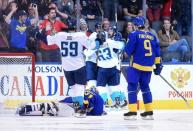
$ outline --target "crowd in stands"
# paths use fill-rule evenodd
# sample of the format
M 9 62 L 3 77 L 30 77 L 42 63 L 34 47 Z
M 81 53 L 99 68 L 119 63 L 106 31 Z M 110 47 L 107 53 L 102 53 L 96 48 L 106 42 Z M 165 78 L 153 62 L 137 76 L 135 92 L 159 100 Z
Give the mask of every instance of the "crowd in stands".
M 69 20 L 74 21 L 73 23 L 76 27 L 77 14 L 80 19 L 79 24 L 80 31 L 85 32 L 88 36 L 101 24 L 102 29 L 107 31 L 109 27 L 115 25 L 116 17 L 116 11 L 118 15 L 118 20 L 117 27 L 126 41 L 128 40 L 128 34 L 135 30 L 132 19 L 138 16 L 146 16 L 146 30 L 151 32 L 156 35 L 156 36 L 160 42 L 161 50 L 161 54 L 164 62 L 188 62 L 192 61 L 191 54 L 192 50 L 191 35 L 192 37 L 191 6 L 191 0 L 146 0 L 146 14 L 143 14 L 143 0 L 80 0 L 80 7 L 75 0 L 0 0 L 0 52 L 33 52 L 36 57 L 36 61 L 41 62 L 58 62 L 61 58 L 59 48 L 55 45 L 47 45 L 46 36 L 55 34 L 62 31 L 67 31 L 69 22 Z M 125 58 L 123 61 L 127 61 Z

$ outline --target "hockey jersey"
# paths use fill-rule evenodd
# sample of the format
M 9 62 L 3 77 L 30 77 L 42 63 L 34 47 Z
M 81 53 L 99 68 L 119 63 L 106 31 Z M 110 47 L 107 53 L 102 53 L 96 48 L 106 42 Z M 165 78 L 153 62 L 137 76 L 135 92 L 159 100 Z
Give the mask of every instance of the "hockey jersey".
M 83 53 L 83 49 L 84 47 L 90 49 L 96 48 L 95 47 L 95 43 L 88 40 L 88 38 L 85 33 L 81 32 L 65 33 L 67 32 L 60 32 L 53 36 L 47 36 L 47 40 L 49 45 L 56 44 L 57 44 L 60 49 L 62 58 L 62 65 L 65 71 L 71 71 L 79 69 L 84 66 L 85 66 L 84 56 Z
M 122 50 L 124 47 L 124 42 L 111 40 L 112 39 L 107 39 L 106 42 L 103 43 L 103 45 L 101 45 L 97 52 L 97 64 L 99 67 L 106 68 L 110 68 L 114 67 L 118 65 L 118 58 L 116 54 L 113 50 L 114 49 L 118 49 Z
M 161 59 L 160 58 L 160 46 L 158 42 L 158 41 L 154 35 L 149 32 L 147 32 L 138 30 L 129 34 L 129 40 L 125 48 L 125 51 L 131 59 L 132 56 L 131 66 L 139 70 L 146 71 L 152 71 L 153 69 L 153 65 L 159 63 L 160 63 Z

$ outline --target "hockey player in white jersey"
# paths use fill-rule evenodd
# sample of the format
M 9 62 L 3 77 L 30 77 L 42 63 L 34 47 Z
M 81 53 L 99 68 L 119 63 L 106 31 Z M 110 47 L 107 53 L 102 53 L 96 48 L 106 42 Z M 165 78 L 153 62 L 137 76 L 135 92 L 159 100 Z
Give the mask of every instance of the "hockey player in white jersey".
M 75 103 L 79 103 L 79 105 L 82 105 L 83 104 L 83 100 L 84 90 L 86 83 L 86 74 L 85 63 L 83 53 L 83 48 L 94 49 L 96 46 L 97 45 L 93 42 L 89 42 L 92 40 L 89 40 L 85 33 L 81 32 L 75 32 L 75 28 L 73 28 L 73 24 L 69 24 L 70 26 L 69 25 L 70 32 L 66 33 L 67 32 L 61 32 L 53 36 L 48 36 L 47 38 L 49 46 L 51 44 L 57 44 L 60 49 L 62 58 L 62 65 L 67 82 L 70 87 L 69 96 L 70 96 L 69 99 L 66 99 L 68 103 L 72 103 L 71 102 Z
M 95 87 L 96 87 L 97 73 L 97 53 L 96 55 L 97 50 L 95 50 L 85 49 L 84 52 L 86 64 L 86 68 L 87 80 L 87 87 L 89 88 L 94 86 Z M 97 23 L 95 25 L 95 32 L 92 33 L 89 37 L 90 42 L 97 42 L 99 41 L 96 41 L 97 35 L 97 33 L 101 31 L 101 24 Z M 96 44 L 99 45 L 99 43 Z
M 120 79 L 119 74 L 119 70 L 117 69 L 118 59 L 118 58 L 114 52 L 113 49 L 117 49 L 122 50 L 124 47 L 124 43 L 120 41 L 115 41 L 111 39 L 108 39 L 106 40 L 105 32 L 99 32 L 101 33 L 97 34 L 97 38 L 96 40 L 100 42 L 100 47 L 98 50 L 97 64 L 98 68 L 97 83 L 97 88 L 105 103 L 107 100 L 106 85 L 108 85 L 109 89 L 110 87 L 112 91 L 117 89 L 117 87 L 119 84 Z M 113 101 L 115 101 L 115 98 L 119 96 L 113 96 Z
M 119 82 L 119 86 L 117 86 L 114 88 L 113 89 L 109 88 L 109 93 L 111 94 L 111 98 L 113 101 L 114 105 L 110 106 L 113 107 L 117 108 L 127 106 L 127 102 L 125 92 L 124 94 L 125 90 L 120 85 L 120 81 Z M 108 34 L 108 38 L 115 41 L 119 41 L 117 44 L 119 44 L 120 40 L 122 42 L 125 44 L 126 43 L 124 39 L 122 37 L 121 33 L 117 31 L 116 27 L 114 26 L 115 27 L 110 26 L 109 29 Z M 120 80 L 121 74 L 121 61 L 122 53 L 123 51 L 119 49 L 113 49 L 113 50 L 115 54 L 116 57 L 117 55 L 118 62 L 117 66 L 116 66 L 119 71 L 119 80 Z

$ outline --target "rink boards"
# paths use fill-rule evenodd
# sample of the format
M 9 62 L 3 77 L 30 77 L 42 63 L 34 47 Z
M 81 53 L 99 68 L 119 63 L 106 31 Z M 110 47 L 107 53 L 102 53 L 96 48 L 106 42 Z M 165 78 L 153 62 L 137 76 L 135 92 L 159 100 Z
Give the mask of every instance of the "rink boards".
M 63 73 L 61 65 L 57 64 L 37 64 L 35 69 L 36 73 L 35 82 L 35 91 L 36 101 L 42 101 L 59 100 L 63 99 L 66 95 L 68 88 L 68 86 Z M 192 78 L 193 72 L 193 68 L 192 64 L 177 64 L 173 65 L 164 65 L 164 68 L 162 72 L 162 76 L 177 90 L 183 95 L 185 99 L 187 99 L 190 104 L 193 105 L 193 82 Z M 160 76 L 152 75 L 152 79 L 150 85 L 153 96 L 154 102 L 154 108 L 159 109 L 188 109 L 185 103 L 182 99 L 166 82 L 162 80 Z M 28 79 L 31 79 L 30 77 L 28 78 L 25 77 L 19 73 L 17 73 L 17 77 L 18 83 L 12 77 L 11 71 L 10 70 L 6 80 L 6 82 L 1 71 L 0 76 L 0 89 L 1 87 L 0 97 L 1 101 L 8 99 L 12 104 L 16 103 L 19 101 L 31 101 L 31 89 L 30 84 L 27 84 Z M 127 94 L 127 83 L 122 74 L 121 79 L 120 89 Z M 143 99 L 141 98 L 141 92 L 138 96 L 139 100 Z M 140 108 L 143 109 L 143 105 L 140 101 Z M 20 65 L 16 68 L 22 68 Z M 128 65 L 123 65 L 126 66 Z

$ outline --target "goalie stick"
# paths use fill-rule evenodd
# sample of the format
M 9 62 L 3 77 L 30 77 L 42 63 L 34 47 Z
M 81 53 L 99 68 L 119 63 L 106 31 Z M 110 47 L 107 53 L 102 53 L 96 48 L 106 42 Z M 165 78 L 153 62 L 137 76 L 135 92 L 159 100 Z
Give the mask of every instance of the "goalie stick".
M 190 104 L 184 96 L 179 93 L 179 91 L 174 88 L 161 74 L 159 75 L 162 79 L 163 80 L 169 85 L 170 89 L 171 88 L 183 99 L 186 104 L 187 107 L 191 109 L 193 108 L 190 106 Z

